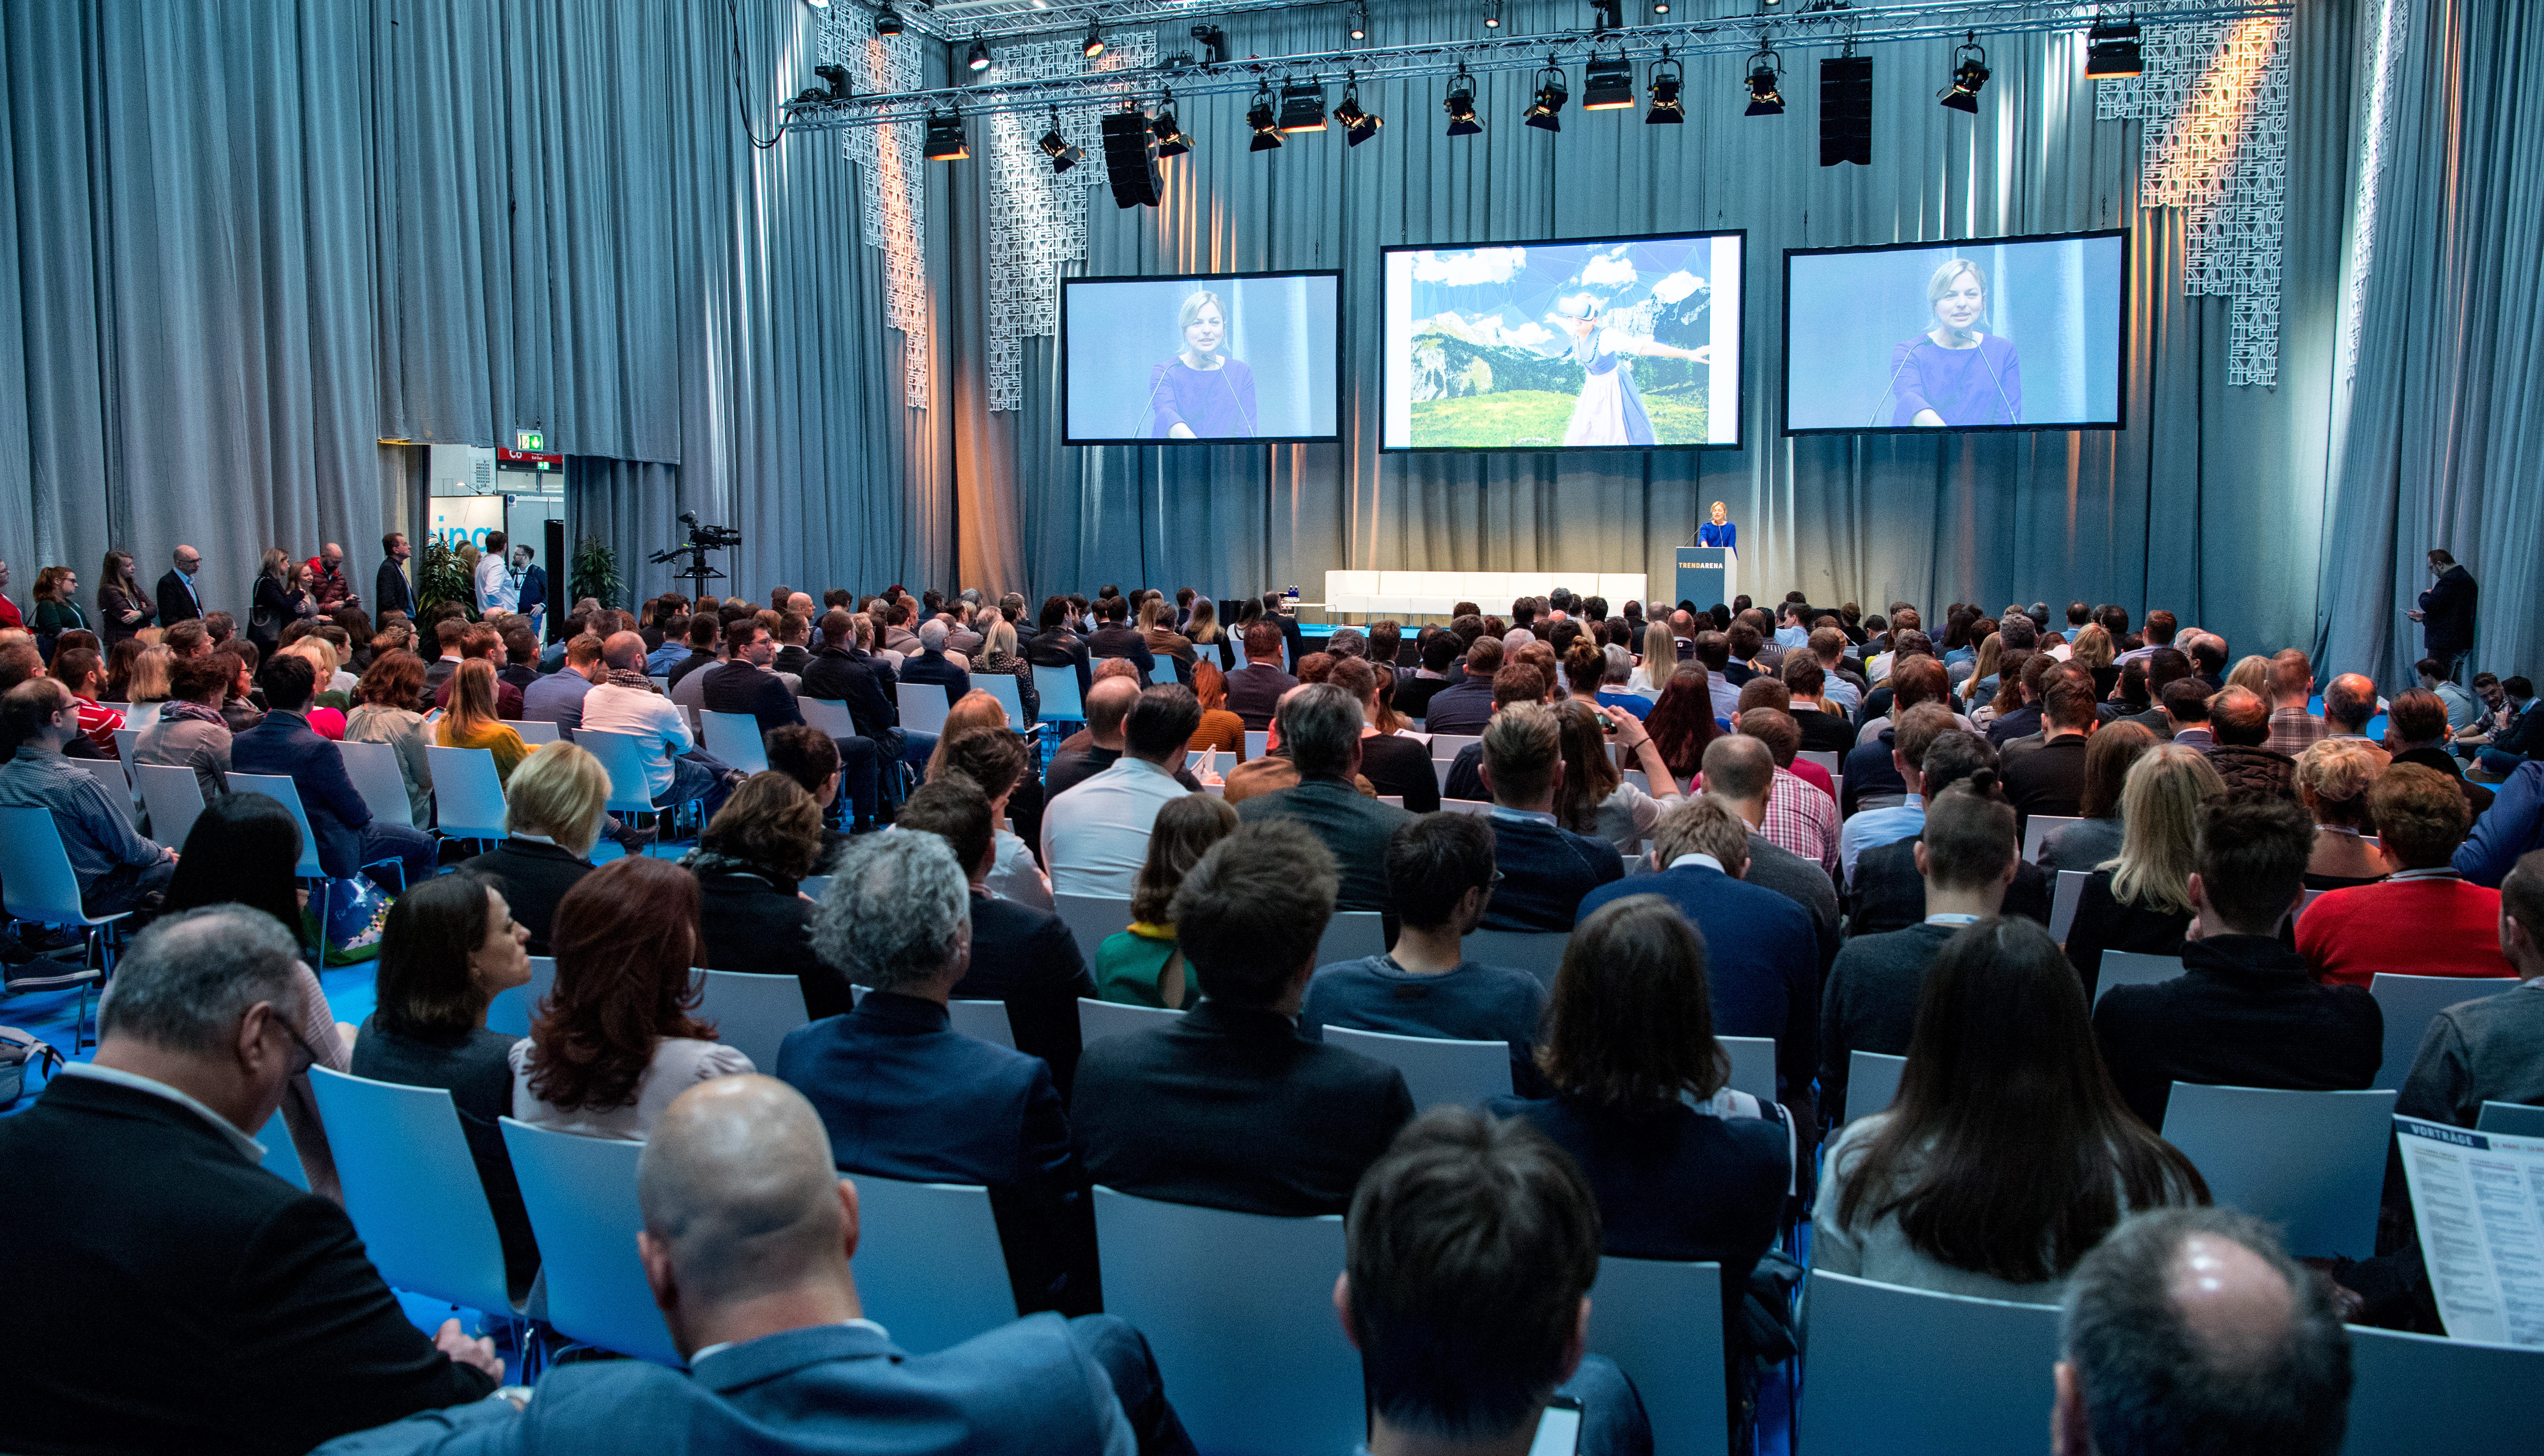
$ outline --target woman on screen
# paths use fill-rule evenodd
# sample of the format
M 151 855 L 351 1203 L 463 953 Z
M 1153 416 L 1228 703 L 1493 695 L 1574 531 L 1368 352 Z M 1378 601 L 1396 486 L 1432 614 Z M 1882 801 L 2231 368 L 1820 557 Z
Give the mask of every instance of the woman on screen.
M 1547 319 L 1572 336 L 1571 357 L 1585 369 L 1586 378 L 1562 441 L 1564 447 L 1644 446 L 1660 444 L 1631 376 L 1630 367 L 1620 355 L 1681 358 L 1709 363 L 1709 345 L 1687 350 L 1603 326 L 1597 301 L 1584 298 L 1580 314 L 1552 313 Z
M 2023 420 L 2020 363 L 2016 345 L 1999 336 L 1982 333 L 1976 327 L 1985 315 L 1987 279 L 1976 265 L 1964 259 L 1948 260 L 1932 276 L 1928 290 L 1933 326 L 1894 347 L 1892 358 L 1893 426 L 1963 427 L 2020 423 Z
M 1178 324 L 1183 342 L 1183 349 L 1152 368 L 1149 437 L 1174 440 L 1249 438 L 1256 434 L 1257 407 L 1251 368 L 1224 353 L 1228 328 L 1226 311 L 1217 294 L 1204 289 L 1187 296 L 1179 311 Z

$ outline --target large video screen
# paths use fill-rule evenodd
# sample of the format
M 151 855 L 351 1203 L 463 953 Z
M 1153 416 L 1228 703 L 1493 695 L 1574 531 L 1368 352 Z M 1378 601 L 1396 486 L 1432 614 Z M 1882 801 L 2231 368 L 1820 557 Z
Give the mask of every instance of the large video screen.
M 1339 414 L 1339 272 L 1328 271 L 1063 279 L 1064 439 L 1068 444 L 1335 440 Z
M 1453 248 L 1384 249 L 1384 398 L 1382 448 L 1391 450 L 1531 450 L 1724 446 L 1740 443 L 1742 233 L 1725 232 Z
M 1786 433 L 1932 430 L 2118 428 L 2123 421 L 2125 233 L 2107 232 L 1786 253 Z

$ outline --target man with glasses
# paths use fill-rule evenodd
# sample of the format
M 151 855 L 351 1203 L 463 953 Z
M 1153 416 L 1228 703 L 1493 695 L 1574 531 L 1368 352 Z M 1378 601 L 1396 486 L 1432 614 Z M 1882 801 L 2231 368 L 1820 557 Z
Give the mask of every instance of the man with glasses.
M 158 622 L 164 629 L 182 621 L 201 618 L 204 612 L 196 583 L 202 562 L 200 552 L 189 545 L 179 545 L 173 555 L 173 568 L 158 580 L 155 589 Z
M 64 1068 L 30 1111 L 0 1121 L 0 1166 L 13 1170 L 10 1196 L 0 1200 L 0 1247 L 11 1251 L 11 1292 L 43 1317 L 0 1324 L 0 1366 L 9 1372 L 11 1445 L 40 1451 L 288 1452 L 423 1411 L 483 1398 L 498 1386 L 504 1366 L 488 1341 L 466 1338 L 454 1319 L 430 1340 L 407 1321 L 341 1208 L 266 1173 L 252 1130 L 269 1125 L 291 1079 L 310 1070 L 297 946 L 273 917 L 238 905 L 218 905 L 157 922 L 121 958 L 101 1009 L 96 1060 Z M 289 1398 L 276 1398 L 276 1380 L 287 1372 Z
M 80 701 L 60 681 L 37 677 L 19 684 L 0 697 L 0 737 L 17 744 L 15 756 L 0 766 L 0 806 L 49 809 L 80 889 L 84 912 L 91 916 L 114 915 L 156 903 L 172 880 L 178 854 L 139 835 L 97 779 L 66 761 L 65 746 L 81 737 Z

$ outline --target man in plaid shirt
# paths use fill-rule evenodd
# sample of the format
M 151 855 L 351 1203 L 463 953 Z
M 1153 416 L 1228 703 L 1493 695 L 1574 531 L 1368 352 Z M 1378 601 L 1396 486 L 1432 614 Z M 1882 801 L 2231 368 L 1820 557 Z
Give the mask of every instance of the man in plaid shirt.
M 1805 860 L 1819 864 L 1835 881 L 1839 868 L 1839 819 L 1837 806 L 1828 794 L 1789 771 L 1802 739 L 1799 727 L 1789 713 L 1769 706 L 1745 710 L 1736 722 L 1739 732 L 1765 741 L 1775 759 L 1776 769 L 1760 832 L 1774 845 Z

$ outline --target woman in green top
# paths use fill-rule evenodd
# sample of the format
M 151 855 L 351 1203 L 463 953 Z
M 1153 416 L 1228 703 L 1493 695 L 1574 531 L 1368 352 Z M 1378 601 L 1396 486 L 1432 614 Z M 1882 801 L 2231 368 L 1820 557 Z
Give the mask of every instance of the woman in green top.
M 33 590 L 35 612 L 31 627 L 37 637 L 48 646 L 62 631 L 89 630 L 89 624 L 77 601 L 78 583 L 74 569 L 61 566 L 47 566 L 40 571 Z
M 1099 947 L 1093 967 L 1100 998 L 1107 1002 L 1184 1010 L 1200 997 L 1187 975 L 1167 909 L 1184 876 L 1209 848 L 1236 828 L 1237 814 L 1223 799 L 1196 793 L 1171 802 L 1159 810 L 1152 830 L 1146 863 L 1136 879 L 1131 904 L 1132 926 L 1109 937 Z

